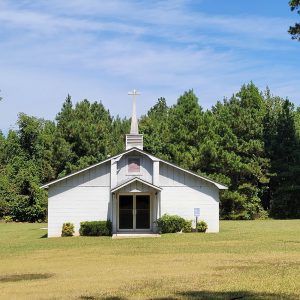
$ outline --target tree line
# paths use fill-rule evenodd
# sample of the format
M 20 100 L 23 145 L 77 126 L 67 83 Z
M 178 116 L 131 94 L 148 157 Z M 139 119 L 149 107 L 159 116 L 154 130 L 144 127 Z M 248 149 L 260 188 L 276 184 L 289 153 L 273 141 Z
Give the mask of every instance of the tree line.
M 292 39 L 297 40 L 300 42 L 300 23 L 296 23 L 292 26 L 290 26 L 288 31 L 289 33 L 292 37 Z M 300 0 L 290 0 L 288 4 L 289 4 L 291 11 L 293 11 L 297 12 L 298 15 L 300 15 Z
M 144 150 L 154 155 L 202 175 L 207 176 L 228 186 L 229 190 L 221 193 L 220 208 L 220 216 L 224 219 L 251 219 L 271 217 L 278 218 L 300 218 L 300 107 L 296 108 L 289 100 L 272 95 L 269 89 L 261 92 L 252 82 L 242 86 L 240 90 L 231 97 L 217 102 L 210 110 L 203 110 L 193 90 L 186 91 L 173 106 L 168 106 L 165 98 L 159 98 L 157 102 L 139 121 L 140 132 L 144 134 Z M 42 184 L 61 177 L 124 151 L 124 135 L 130 131 L 130 120 L 126 118 L 113 117 L 100 101 L 91 103 L 87 99 L 74 104 L 68 95 L 54 121 L 44 120 L 21 113 L 18 118 L 16 130 L 10 130 L 6 136 L 0 133 L 0 218 L 8 216 L 17 221 L 42 221 L 46 219 L 47 211 L 47 192 L 39 188 Z

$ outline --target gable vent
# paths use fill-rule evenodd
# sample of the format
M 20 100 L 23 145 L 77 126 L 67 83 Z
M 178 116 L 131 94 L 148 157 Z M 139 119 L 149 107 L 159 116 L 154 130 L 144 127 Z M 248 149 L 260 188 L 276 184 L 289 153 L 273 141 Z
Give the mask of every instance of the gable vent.
M 126 150 L 127 150 L 134 147 L 138 148 L 142 150 L 143 150 L 143 135 L 139 134 L 127 134 L 126 137 Z

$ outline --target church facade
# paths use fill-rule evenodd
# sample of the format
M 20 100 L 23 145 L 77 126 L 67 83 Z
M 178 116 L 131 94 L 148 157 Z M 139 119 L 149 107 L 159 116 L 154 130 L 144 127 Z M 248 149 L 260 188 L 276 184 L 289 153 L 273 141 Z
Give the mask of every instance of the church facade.
M 148 233 L 157 233 L 156 220 L 164 214 L 178 215 L 190 220 L 195 220 L 194 212 L 195 208 L 201 213 L 199 219 L 206 221 L 208 225 L 208 232 L 219 232 L 219 192 L 227 187 L 214 181 L 179 167 L 143 151 L 143 137 L 138 131 L 138 124 L 136 116 L 135 91 L 133 91 L 133 108 L 130 134 L 126 135 L 126 150 L 122 153 L 74 173 L 46 184 L 42 188 L 48 189 L 48 237 L 59 237 L 61 233 L 63 223 L 70 222 L 74 224 L 76 234 L 79 234 L 80 221 L 111 220 L 113 227 L 113 234 Z

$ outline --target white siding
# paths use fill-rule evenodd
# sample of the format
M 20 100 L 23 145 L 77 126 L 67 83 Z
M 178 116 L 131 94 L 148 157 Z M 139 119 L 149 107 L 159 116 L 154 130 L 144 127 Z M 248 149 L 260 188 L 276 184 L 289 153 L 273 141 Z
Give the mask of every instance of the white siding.
M 161 161 L 159 170 L 160 176 L 160 186 L 191 186 L 195 187 L 202 186 L 212 186 L 213 189 L 215 187 L 214 186 L 208 182 L 205 181 L 184 171 L 169 165 L 162 162 Z
M 174 214 L 182 216 L 186 219 L 195 220 L 194 213 L 194 208 L 200 208 L 200 215 L 199 220 L 203 220 L 207 222 L 208 226 L 208 232 L 219 232 L 219 190 L 212 184 L 205 182 L 205 181 L 178 169 L 163 163 L 160 164 L 160 185 L 163 189 L 161 193 L 161 215 L 165 214 L 165 213 L 173 215 Z
M 111 219 L 110 196 L 110 162 L 104 164 L 69 178 L 50 186 L 48 193 L 48 237 L 53 237 L 61 235 L 62 224 L 66 222 L 70 222 L 74 224 L 76 233 L 77 235 L 80 227 L 80 222 L 84 221 L 101 220 L 106 220 L 107 218 Z
M 194 220 L 194 208 L 200 207 L 201 215 L 199 219 L 204 220 L 208 223 L 208 232 L 219 232 L 219 189 L 211 183 L 179 169 L 162 162 L 154 162 L 155 166 L 153 168 L 153 162 L 149 157 L 136 151 L 125 155 L 118 161 L 110 161 L 58 182 L 49 186 L 48 217 L 48 237 L 61 236 L 62 223 L 69 222 L 74 223 L 77 235 L 81 221 L 114 219 L 114 230 L 116 230 L 117 199 L 114 200 L 114 211 L 112 216 L 112 210 L 111 187 L 129 180 L 138 175 L 129 175 L 127 171 L 127 158 L 131 156 L 141 158 L 141 172 L 139 176 L 142 180 L 156 184 L 162 188 L 161 193 L 156 193 L 148 186 L 140 182 L 135 182 L 124 187 L 117 193 L 141 192 L 145 193 L 150 192 L 153 197 L 153 219 L 165 213 L 172 214 L 176 214 L 188 219 Z M 154 170 L 155 176 L 152 175 Z
M 87 170 L 83 172 L 73 176 L 65 179 L 55 184 L 54 185 L 54 186 L 59 187 L 73 187 L 80 186 L 85 187 L 89 186 L 93 187 L 98 186 L 110 186 L 110 162 L 108 162 L 103 164 Z
M 129 180 L 134 177 L 138 177 L 150 183 L 152 183 L 153 166 L 153 163 L 151 159 L 145 155 L 142 155 L 138 152 L 133 152 L 131 153 L 123 156 L 118 163 L 118 168 L 117 172 L 118 176 L 117 183 L 118 185 Z M 138 175 L 132 175 L 128 174 L 127 169 L 128 157 L 139 157 L 141 166 L 140 167 L 140 174 Z

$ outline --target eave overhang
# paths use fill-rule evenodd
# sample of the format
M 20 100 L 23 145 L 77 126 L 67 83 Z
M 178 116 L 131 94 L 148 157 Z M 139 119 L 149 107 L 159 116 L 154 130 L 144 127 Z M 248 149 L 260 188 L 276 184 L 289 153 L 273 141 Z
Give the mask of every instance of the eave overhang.
M 65 176 L 61 178 L 55 180 L 51 182 L 47 183 L 40 187 L 41 189 L 45 189 L 49 188 L 49 186 L 57 183 L 68 178 L 81 173 L 87 170 L 91 169 L 107 162 L 112 161 L 110 160 L 118 161 L 125 155 L 131 152 L 135 151 L 147 156 L 153 161 L 159 161 L 174 167 L 185 172 L 197 177 L 203 180 L 211 183 L 215 186 L 220 190 L 226 190 L 229 188 L 228 187 L 222 184 L 208 178 L 204 176 L 198 175 L 198 174 L 182 168 L 176 165 L 166 161 L 158 158 L 146 152 L 145 151 L 134 147 L 130 149 L 116 155 L 105 160 L 78 171 Z
M 148 186 L 157 191 L 161 191 L 163 189 L 158 186 L 154 185 L 153 184 L 139 178 L 139 177 L 135 177 L 131 179 L 118 185 L 112 189 L 111 190 L 112 193 L 114 193 L 123 188 L 135 182 L 139 182 L 143 184 Z

